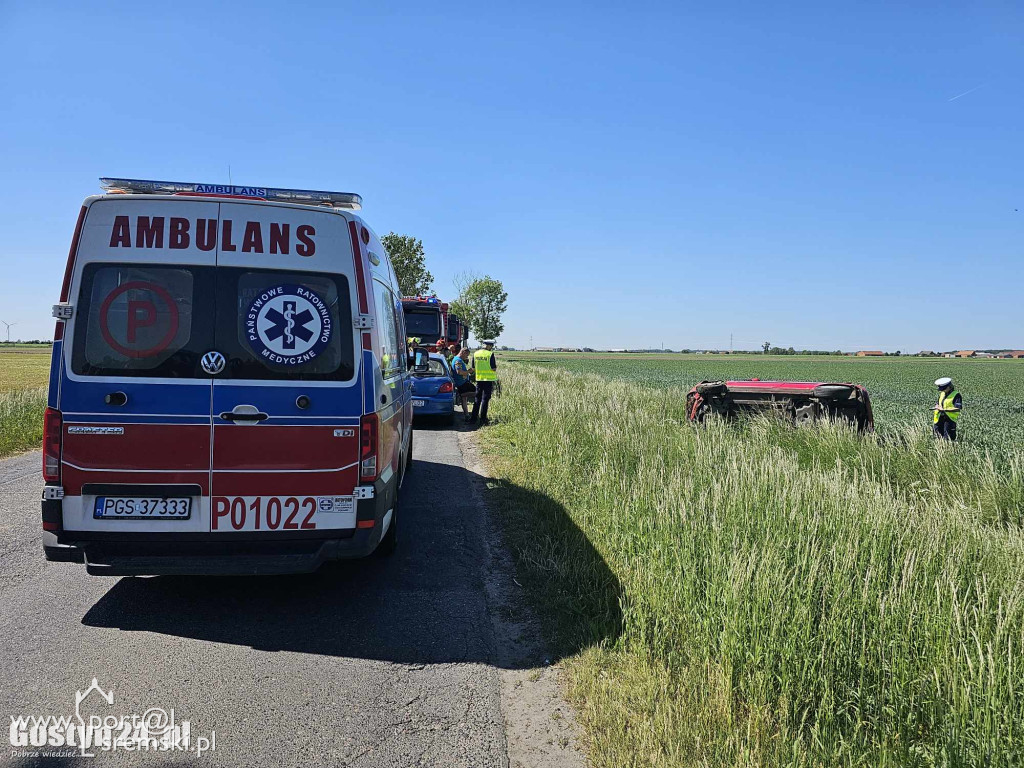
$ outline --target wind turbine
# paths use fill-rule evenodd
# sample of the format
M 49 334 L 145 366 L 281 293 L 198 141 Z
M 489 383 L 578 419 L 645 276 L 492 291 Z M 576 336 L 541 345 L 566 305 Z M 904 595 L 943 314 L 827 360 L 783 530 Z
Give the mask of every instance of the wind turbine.
M 5 321 L 0 321 L 2 323 L 6 326 L 7 332 L 7 342 L 10 343 L 10 328 L 18 323 L 8 323 Z

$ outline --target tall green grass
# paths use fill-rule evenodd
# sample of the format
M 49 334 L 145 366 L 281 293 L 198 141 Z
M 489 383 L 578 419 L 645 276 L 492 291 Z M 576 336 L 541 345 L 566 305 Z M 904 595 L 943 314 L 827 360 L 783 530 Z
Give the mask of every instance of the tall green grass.
M 42 439 L 43 415 L 46 404 L 46 388 L 26 389 L 9 392 L 0 392 L 0 457 L 21 451 L 40 447 Z
M 697 429 L 684 420 L 684 391 L 510 364 L 503 369 L 504 395 L 491 406 L 497 421 L 482 434 L 495 474 L 510 481 L 499 494 L 505 528 L 526 583 L 558 649 L 589 648 L 566 662 L 571 696 L 578 705 L 595 765 L 1020 766 L 1024 752 L 1024 535 L 1019 527 L 1024 509 L 1024 447 L 1001 456 L 1000 469 L 977 447 L 937 443 L 923 430 L 907 427 L 898 438 L 861 437 L 839 424 L 796 430 L 767 418 L 737 426 L 714 422 Z M 595 569 L 578 556 L 581 534 L 594 545 L 618 583 L 594 577 Z

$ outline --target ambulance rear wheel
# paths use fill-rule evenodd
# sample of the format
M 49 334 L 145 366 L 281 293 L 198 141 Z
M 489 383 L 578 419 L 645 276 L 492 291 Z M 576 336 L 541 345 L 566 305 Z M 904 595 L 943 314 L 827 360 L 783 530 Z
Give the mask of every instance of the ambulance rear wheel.
M 395 551 L 397 544 L 397 526 L 398 500 L 396 495 L 395 505 L 392 510 L 390 523 L 388 528 L 377 547 L 374 551 L 374 555 L 378 557 L 390 557 Z

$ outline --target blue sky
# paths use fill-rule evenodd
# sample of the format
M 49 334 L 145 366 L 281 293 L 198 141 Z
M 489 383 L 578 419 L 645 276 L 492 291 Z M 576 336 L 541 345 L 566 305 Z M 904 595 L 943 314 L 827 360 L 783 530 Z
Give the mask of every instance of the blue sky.
M 510 295 L 504 344 L 706 347 L 755 347 L 765 340 L 783 346 L 855 349 L 1023 348 L 1024 153 L 1021 149 L 1024 4 L 1002 3 L 472 3 L 143 3 L 57 4 L 0 2 L 0 138 L 4 151 L 0 190 L 0 320 L 17 321 L 11 337 L 50 337 L 49 307 L 56 299 L 77 209 L 100 175 L 224 182 L 230 170 L 235 183 L 359 191 L 367 220 L 381 235 L 392 230 L 423 238 L 438 294 L 449 298 L 454 274 L 469 269 L 502 279 Z

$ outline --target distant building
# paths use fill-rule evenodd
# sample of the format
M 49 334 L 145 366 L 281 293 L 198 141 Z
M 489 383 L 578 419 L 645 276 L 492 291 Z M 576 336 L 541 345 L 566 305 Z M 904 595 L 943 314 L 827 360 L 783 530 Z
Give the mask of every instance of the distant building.
M 976 351 L 972 350 L 963 350 L 957 351 L 954 355 L 954 357 L 961 358 L 972 358 L 977 356 Z
M 882 351 L 872 350 L 863 350 L 855 352 L 855 356 L 859 357 L 878 356 L 884 356 L 884 353 Z
M 916 355 L 922 357 L 935 357 L 938 355 L 933 351 L 921 351 Z
M 1024 359 L 1024 350 L 1011 350 L 1000 354 L 1000 357 L 1011 359 Z

